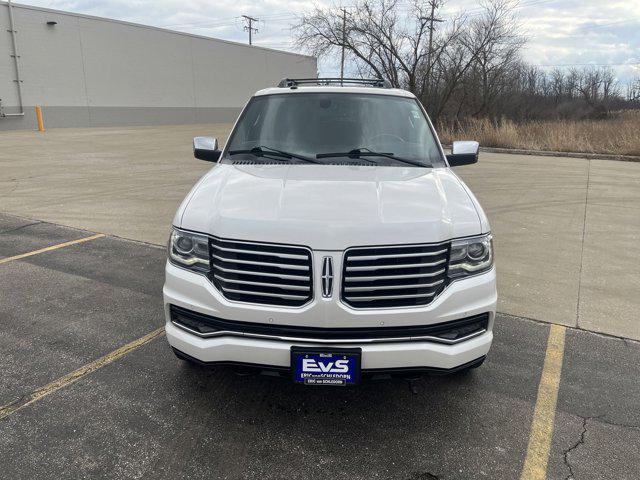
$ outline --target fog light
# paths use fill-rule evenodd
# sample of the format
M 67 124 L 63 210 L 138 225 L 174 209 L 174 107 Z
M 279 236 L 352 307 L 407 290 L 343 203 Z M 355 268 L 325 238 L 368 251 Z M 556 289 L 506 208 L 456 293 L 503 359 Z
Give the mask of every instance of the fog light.
M 171 317 L 174 324 L 177 324 L 182 326 L 197 333 L 205 335 L 215 333 L 218 329 L 209 325 L 204 321 L 194 317 L 181 314 L 175 311 L 172 306 L 171 313 Z
M 484 329 L 486 329 L 486 319 L 485 321 L 479 322 L 470 323 L 466 325 L 460 326 L 436 335 L 439 337 L 448 340 L 457 340 L 464 337 Z

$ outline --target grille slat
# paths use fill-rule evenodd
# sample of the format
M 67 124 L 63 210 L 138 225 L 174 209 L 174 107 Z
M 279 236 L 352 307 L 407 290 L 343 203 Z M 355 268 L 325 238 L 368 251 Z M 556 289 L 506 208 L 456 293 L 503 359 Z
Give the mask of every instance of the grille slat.
M 222 287 L 223 291 L 227 293 L 232 293 L 246 295 L 250 296 L 267 297 L 273 297 L 290 300 L 303 300 L 309 297 L 305 295 L 297 295 L 279 294 L 262 292 L 245 290 L 234 289 L 230 289 Z
M 396 285 L 382 285 L 378 286 L 374 285 L 370 285 L 361 287 L 345 287 L 345 292 L 369 291 L 382 290 L 408 289 L 415 288 L 427 288 L 442 284 L 445 280 L 439 280 L 439 281 L 430 283 L 422 284 L 410 284 L 406 285 L 402 284 Z
M 358 266 L 354 267 L 348 266 L 346 267 L 347 272 L 354 271 L 365 271 L 382 270 L 389 269 L 412 268 L 431 267 L 440 265 L 446 262 L 446 259 L 445 259 L 434 262 L 419 263 L 409 264 L 402 264 L 380 265 Z
M 308 291 L 311 287 L 308 285 L 300 285 L 286 284 L 270 283 L 253 281 L 233 279 L 223 277 L 219 275 L 214 275 L 214 277 L 222 282 L 227 283 L 260 286 L 264 287 L 285 288 L 291 290 Z
M 433 301 L 447 285 L 445 268 L 449 255 L 449 244 L 438 244 L 436 245 L 414 245 L 353 248 L 346 250 L 343 270 L 342 300 L 353 308 L 384 308 L 426 305 Z
M 218 266 L 214 267 L 218 270 L 229 273 L 242 274 L 252 275 L 259 276 L 274 277 L 291 280 L 306 280 L 309 276 L 291 275 L 280 274 L 274 273 L 262 272 L 258 272 L 246 270 L 230 269 Z
M 403 295 L 380 295 L 372 296 L 352 297 L 346 296 L 345 299 L 353 301 L 368 301 L 385 300 L 408 299 L 427 297 L 433 297 L 435 294 L 435 292 L 428 293 L 413 294 Z
M 242 264 L 249 265 L 253 265 L 273 267 L 283 268 L 295 270 L 307 270 L 310 268 L 308 266 L 300 265 L 292 265 L 284 263 L 263 262 L 252 260 L 244 260 L 233 258 L 222 257 L 217 255 L 212 254 L 211 257 L 216 260 L 223 262 L 229 262 Z
M 210 242 L 211 248 L 211 259 L 212 281 L 224 296 L 231 300 L 250 303 L 287 306 L 302 306 L 312 298 L 311 251 L 305 248 L 285 245 L 267 244 L 212 238 Z
M 239 253 L 252 254 L 256 254 L 255 250 L 249 250 L 233 248 L 222 247 L 217 245 L 213 245 L 213 249 L 225 252 Z M 282 253 L 269 252 L 268 255 L 282 258 L 302 260 L 306 260 L 307 257 L 303 255 L 298 255 Z
M 440 255 L 447 252 L 447 249 L 430 252 L 425 253 L 425 252 L 412 253 L 402 254 L 393 254 L 375 255 L 367 256 L 355 257 L 350 260 L 354 261 L 366 261 L 384 259 L 388 259 L 389 257 L 396 258 L 424 257 L 429 256 L 433 256 Z
M 401 279 L 416 278 L 423 278 L 438 277 L 445 273 L 445 269 L 441 269 L 434 272 L 426 273 L 413 274 L 397 275 L 387 275 L 365 276 L 346 276 L 344 280 L 348 282 L 357 281 L 364 281 L 387 280 Z

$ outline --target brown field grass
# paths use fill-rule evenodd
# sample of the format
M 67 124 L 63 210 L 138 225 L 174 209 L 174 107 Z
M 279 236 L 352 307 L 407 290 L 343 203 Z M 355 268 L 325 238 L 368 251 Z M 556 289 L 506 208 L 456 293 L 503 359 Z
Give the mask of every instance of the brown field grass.
M 640 111 L 624 111 L 613 113 L 610 118 L 602 120 L 579 120 L 535 121 L 519 124 L 505 119 L 497 124 L 485 119 L 473 119 L 456 128 L 439 128 L 439 134 L 443 144 L 450 144 L 454 140 L 476 140 L 484 147 L 510 148 L 549 151 L 597 153 L 640 156 Z

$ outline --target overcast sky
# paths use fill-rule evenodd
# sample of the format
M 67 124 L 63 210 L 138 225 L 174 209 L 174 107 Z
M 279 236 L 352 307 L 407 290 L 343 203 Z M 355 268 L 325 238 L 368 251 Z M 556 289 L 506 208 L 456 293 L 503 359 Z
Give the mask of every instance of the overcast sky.
M 640 75 L 640 0 L 514 0 L 528 43 L 523 55 L 530 63 L 551 68 L 556 65 L 581 65 L 585 64 L 612 65 L 622 82 Z M 254 44 L 292 51 L 291 26 L 297 22 L 300 15 L 312 9 L 315 4 L 339 6 L 341 2 L 321 0 L 62 0 L 17 0 L 21 3 L 129 21 L 230 40 L 245 42 L 248 34 L 243 31 L 244 20 L 239 16 L 244 14 L 259 18 Z M 447 0 L 441 15 L 446 18 L 447 14 L 459 10 L 466 10 L 472 14 L 478 11 L 478 1 L 464 0 Z M 321 75 L 335 74 L 335 63 L 329 60 L 321 63 Z M 409 1 L 400 0 L 402 8 L 407 9 Z M 344 5 L 352 4 L 353 0 L 343 0 Z

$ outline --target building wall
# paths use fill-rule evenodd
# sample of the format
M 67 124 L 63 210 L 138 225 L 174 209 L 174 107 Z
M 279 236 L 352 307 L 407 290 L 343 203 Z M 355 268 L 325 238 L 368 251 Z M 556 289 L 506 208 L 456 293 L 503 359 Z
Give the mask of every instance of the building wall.
M 0 117 L 0 130 L 36 128 L 34 105 L 42 105 L 46 127 L 203 123 L 233 121 L 248 98 L 255 90 L 274 85 L 283 77 L 316 77 L 317 65 L 315 58 L 123 22 L 15 4 L 13 10 L 20 60 L 25 117 Z M 8 3 L 0 1 L 0 97 L 4 113 L 17 113 L 19 109 L 9 25 Z M 47 21 L 55 21 L 58 25 L 48 26 Z

